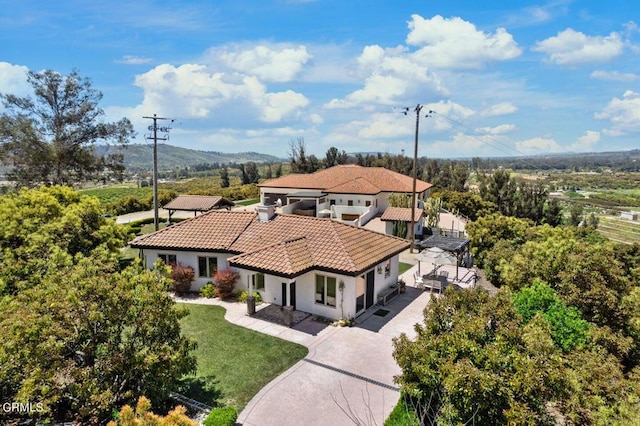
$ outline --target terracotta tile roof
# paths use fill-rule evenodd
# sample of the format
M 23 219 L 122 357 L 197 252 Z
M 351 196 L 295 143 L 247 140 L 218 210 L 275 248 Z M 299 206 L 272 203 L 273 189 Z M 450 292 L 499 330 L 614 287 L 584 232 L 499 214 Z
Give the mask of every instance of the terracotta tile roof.
M 311 174 L 292 174 L 259 184 L 260 187 L 293 188 L 312 189 L 336 193 L 375 194 L 382 192 L 412 192 L 413 178 L 381 167 L 364 167 L 356 165 L 339 165 L 330 168 L 321 170 Z M 432 184 L 417 179 L 416 184 L 416 192 L 422 192 L 430 188 Z
M 242 267 L 257 268 L 271 272 L 279 275 L 290 276 L 295 276 L 310 270 L 315 266 L 310 252 L 307 239 L 303 237 L 298 239 L 277 243 L 271 246 L 249 253 L 238 255 L 231 258 L 231 262 L 236 266 Z
M 212 210 L 197 217 L 183 221 L 150 234 L 139 236 L 130 242 L 131 247 L 138 248 L 168 248 L 188 250 L 219 251 L 230 251 L 231 246 L 238 236 L 257 216 L 254 212 L 237 211 L 232 212 Z M 233 213 L 227 217 L 226 213 Z M 224 220 L 219 219 L 224 216 Z
M 385 221 L 400 221 L 411 222 L 411 208 L 388 207 L 384 212 L 380 219 L 380 220 Z M 414 223 L 420 220 L 424 213 L 423 209 L 416 208 L 414 212 Z
M 260 222 L 255 213 L 236 211 L 212 211 L 148 235 L 136 238 L 130 243 L 133 248 L 169 248 L 179 250 L 224 251 L 239 254 L 229 259 L 230 264 L 255 270 L 269 271 L 281 276 L 295 276 L 309 269 L 329 270 L 354 276 L 408 248 L 409 244 L 406 240 L 347 225 L 327 219 L 293 215 L 277 215 L 268 222 Z
M 203 211 L 207 211 L 220 206 L 233 206 L 234 203 L 220 196 L 187 195 L 180 195 L 162 207 L 165 209 L 170 210 Z

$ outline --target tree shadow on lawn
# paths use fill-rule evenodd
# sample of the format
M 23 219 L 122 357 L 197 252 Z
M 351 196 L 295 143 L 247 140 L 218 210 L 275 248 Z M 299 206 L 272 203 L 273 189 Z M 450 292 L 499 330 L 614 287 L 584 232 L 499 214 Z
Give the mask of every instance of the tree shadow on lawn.
M 213 407 L 217 406 L 219 401 L 222 396 L 222 392 L 215 387 L 219 382 L 212 376 L 196 377 L 190 376 L 181 379 L 177 392 L 185 396 L 194 400 Z

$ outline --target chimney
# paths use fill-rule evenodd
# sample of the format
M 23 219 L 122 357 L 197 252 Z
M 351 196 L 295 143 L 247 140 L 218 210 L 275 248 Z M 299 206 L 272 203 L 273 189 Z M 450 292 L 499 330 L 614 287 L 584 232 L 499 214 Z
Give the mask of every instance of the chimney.
M 256 209 L 260 222 L 267 222 L 272 219 L 275 215 L 275 206 L 271 205 L 260 205 L 256 207 Z

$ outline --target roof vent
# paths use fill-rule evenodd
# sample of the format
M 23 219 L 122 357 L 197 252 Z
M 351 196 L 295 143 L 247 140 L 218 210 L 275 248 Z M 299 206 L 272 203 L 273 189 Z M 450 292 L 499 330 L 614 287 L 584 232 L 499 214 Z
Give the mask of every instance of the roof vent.
M 271 205 L 260 205 L 256 207 L 256 209 L 260 222 L 267 222 L 272 219 L 275 215 L 275 206 Z

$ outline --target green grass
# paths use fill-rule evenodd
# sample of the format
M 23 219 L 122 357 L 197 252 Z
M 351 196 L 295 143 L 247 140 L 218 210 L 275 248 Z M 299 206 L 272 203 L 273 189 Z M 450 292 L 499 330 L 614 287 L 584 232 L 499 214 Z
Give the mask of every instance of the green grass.
M 398 273 L 399 275 L 405 272 L 410 269 L 413 265 L 408 263 L 400 262 L 399 265 L 399 271 Z
M 255 204 L 260 202 L 260 198 L 256 198 L 254 199 L 250 199 L 242 201 L 236 202 L 236 206 L 237 205 L 245 206 Z
M 232 405 L 241 410 L 259 390 L 280 374 L 307 355 L 308 349 L 304 346 L 266 335 L 234 325 L 224 320 L 224 307 L 205 305 L 181 304 L 190 310 L 190 315 L 181 320 L 182 332 L 187 336 L 196 340 L 199 346 L 195 352 L 198 362 L 197 378 L 214 386 L 215 390 L 196 386 L 189 392 L 185 392 L 190 397 L 210 405 Z
M 401 396 L 398 402 L 384 423 L 384 426 L 418 426 L 419 422 L 412 408 L 409 407 L 405 402 L 403 397 Z

